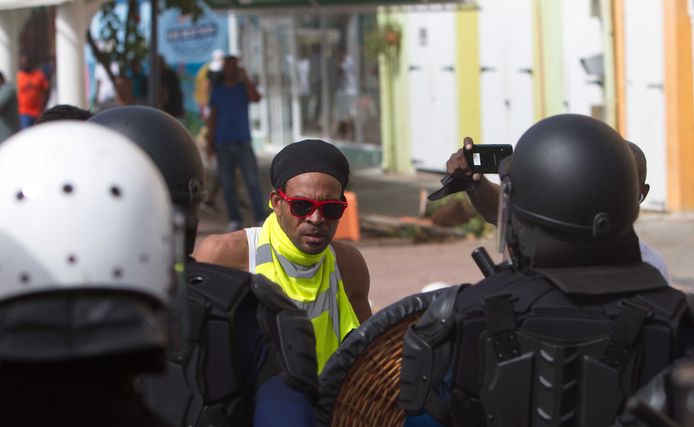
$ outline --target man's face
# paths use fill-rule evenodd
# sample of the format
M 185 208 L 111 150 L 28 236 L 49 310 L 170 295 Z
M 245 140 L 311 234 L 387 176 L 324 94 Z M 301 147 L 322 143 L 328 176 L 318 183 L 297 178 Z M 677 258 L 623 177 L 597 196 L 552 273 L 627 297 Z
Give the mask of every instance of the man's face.
M 235 79 L 238 77 L 238 60 L 235 58 L 228 58 L 224 60 L 224 65 L 223 72 L 225 77 Z
M 28 70 L 30 67 L 28 56 L 25 54 L 20 54 L 19 59 L 19 65 L 20 69 L 24 70 Z
M 301 251 L 308 254 L 317 254 L 323 251 L 330 243 L 335 233 L 339 220 L 326 220 L 318 208 L 306 218 L 298 218 L 291 214 L 289 203 L 281 198 L 274 190 L 271 194 L 272 207 L 277 216 L 280 225 L 293 244 Z M 342 193 L 342 186 L 336 178 L 320 172 L 311 172 L 292 177 L 286 184 L 285 194 L 288 198 L 301 197 L 317 201 L 334 200 L 339 200 Z

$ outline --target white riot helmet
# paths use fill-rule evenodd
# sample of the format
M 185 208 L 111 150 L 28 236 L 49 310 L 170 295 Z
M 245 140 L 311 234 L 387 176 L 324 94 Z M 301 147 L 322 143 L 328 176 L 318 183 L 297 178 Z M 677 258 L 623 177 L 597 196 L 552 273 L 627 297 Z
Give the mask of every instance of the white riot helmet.
M 166 185 L 156 167 L 143 151 L 124 136 L 98 125 L 75 122 L 55 122 L 37 126 L 21 132 L 0 144 L 0 360 L 41 361 L 57 361 L 162 350 L 167 341 L 166 312 L 174 287 L 174 241 L 173 210 Z

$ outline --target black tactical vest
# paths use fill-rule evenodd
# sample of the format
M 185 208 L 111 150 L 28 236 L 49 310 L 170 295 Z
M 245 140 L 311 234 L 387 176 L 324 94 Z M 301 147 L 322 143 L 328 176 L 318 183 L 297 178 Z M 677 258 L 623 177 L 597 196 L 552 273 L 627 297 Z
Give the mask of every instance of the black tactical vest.
M 317 382 L 313 334 L 310 322 L 283 294 L 276 292 L 275 285 L 262 277 L 245 272 L 209 264 L 190 262 L 187 266 L 187 313 L 190 320 L 186 342 L 173 344 L 167 356 L 165 373 L 144 379 L 144 395 L 151 409 L 172 425 L 184 427 L 195 426 L 205 427 L 252 426 L 252 415 L 249 401 L 263 382 L 277 373 L 291 386 L 312 395 L 317 389 Z M 257 378 L 245 382 L 239 367 L 237 340 L 238 315 L 258 324 L 266 340 L 267 356 Z M 290 343 L 288 348 L 282 342 Z
M 426 409 L 446 424 L 472 426 L 609 426 L 629 395 L 684 352 L 694 336 L 683 293 L 669 287 L 653 267 L 642 263 L 628 266 L 540 270 L 525 273 L 507 272 L 496 274 L 473 286 L 461 287 L 450 293 L 449 298 L 455 302 L 445 307 L 440 298 L 436 303 L 442 307 L 435 316 L 425 318 L 409 332 L 405 341 L 401 406 L 411 413 Z M 432 360 L 431 369 L 414 368 L 416 360 Z M 442 381 L 447 382 L 450 395 L 443 399 L 438 389 Z M 416 391 L 417 379 L 420 387 L 424 384 L 429 391 Z M 436 368 L 437 363 L 453 369 Z

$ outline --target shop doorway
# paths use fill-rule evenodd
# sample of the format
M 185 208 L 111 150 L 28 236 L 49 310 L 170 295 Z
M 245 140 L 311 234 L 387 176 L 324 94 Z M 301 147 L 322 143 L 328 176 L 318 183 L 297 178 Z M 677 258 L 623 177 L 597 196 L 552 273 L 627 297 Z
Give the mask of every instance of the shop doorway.
M 506 144 L 515 144 L 524 131 L 534 123 L 532 51 L 532 9 L 530 0 L 516 0 L 509 2 L 502 0 L 481 0 L 479 19 L 480 43 L 482 139 L 481 143 Z
M 427 11 L 409 14 L 407 37 L 409 61 L 410 116 L 412 160 L 415 168 L 422 170 L 442 171 L 451 153 L 455 151 L 460 144 L 458 130 L 459 121 L 457 100 L 455 60 L 455 36 L 455 16 L 453 11 Z
M 244 63 L 251 63 L 257 75 L 263 100 L 251 113 L 256 136 L 264 139 L 273 151 L 293 141 L 310 138 L 321 138 L 345 147 L 360 148 L 362 144 L 379 145 L 381 140 L 380 121 L 380 99 L 378 58 L 367 58 L 364 49 L 364 37 L 377 23 L 376 13 L 335 13 L 331 14 L 297 13 L 289 15 L 273 15 L 244 16 L 240 18 L 239 40 Z
M 292 142 L 297 138 L 293 131 L 294 126 L 296 103 L 296 86 L 295 75 L 292 71 L 295 65 L 296 50 L 293 20 L 287 17 L 264 17 L 262 21 L 264 47 L 263 51 L 264 77 L 266 88 L 267 119 L 270 144 L 281 147 Z
M 626 123 L 626 138 L 635 143 L 643 150 L 648 162 L 648 179 L 651 189 L 647 198 L 642 206 L 656 210 L 666 210 L 667 181 L 666 179 L 665 126 L 664 97 L 663 84 L 664 79 L 663 22 L 662 2 L 658 0 L 627 0 L 624 6 L 626 91 L 625 95 Z

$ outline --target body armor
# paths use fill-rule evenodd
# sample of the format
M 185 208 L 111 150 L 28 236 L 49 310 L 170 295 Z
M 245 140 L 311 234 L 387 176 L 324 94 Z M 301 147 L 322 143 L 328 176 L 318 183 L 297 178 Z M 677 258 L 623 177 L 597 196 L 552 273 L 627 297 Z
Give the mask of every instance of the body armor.
M 173 426 L 237 426 L 252 425 L 252 398 L 257 389 L 273 375 L 280 375 L 288 385 L 315 396 L 317 383 L 313 336 L 311 323 L 273 284 L 260 276 L 214 265 L 192 262 L 187 264 L 187 309 L 190 321 L 187 342 L 172 344 L 167 359 L 165 373 L 144 379 L 145 395 L 150 407 Z M 238 348 L 238 336 L 242 323 L 256 322 L 262 333 L 266 354 L 255 378 L 248 378 L 250 369 L 241 362 L 239 354 L 258 351 L 252 348 Z
M 683 355 L 692 330 L 684 294 L 666 286 L 658 271 L 645 263 L 623 266 L 536 270 L 522 273 L 510 271 L 494 275 L 471 287 L 462 287 L 437 300 L 426 317 L 406 334 L 400 404 L 406 411 L 413 414 L 427 410 L 445 424 L 471 426 L 609 426 L 628 396 L 676 358 Z M 450 395 L 441 395 L 441 383 L 450 391 Z

